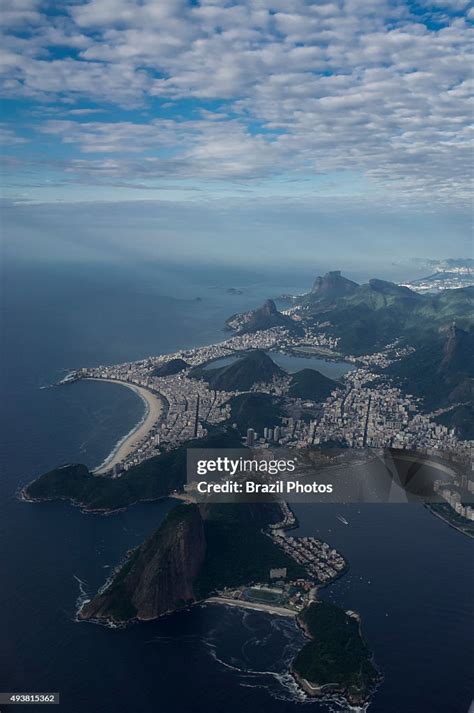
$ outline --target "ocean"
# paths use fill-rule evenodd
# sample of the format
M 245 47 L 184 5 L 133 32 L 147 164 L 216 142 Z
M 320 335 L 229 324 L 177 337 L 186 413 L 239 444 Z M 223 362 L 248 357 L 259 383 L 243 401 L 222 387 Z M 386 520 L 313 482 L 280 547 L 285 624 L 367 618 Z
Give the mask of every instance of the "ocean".
M 74 620 L 79 600 L 97 590 L 129 548 L 139 543 L 158 525 L 174 503 L 170 500 L 136 506 L 111 516 L 86 515 L 66 503 L 30 504 L 17 501 L 18 489 L 39 474 L 64 462 L 79 461 L 95 467 L 141 416 L 143 404 L 135 394 L 112 384 L 83 382 L 59 388 L 47 388 L 69 370 L 82 366 L 119 362 L 224 339 L 223 322 L 230 314 L 259 305 L 265 298 L 306 288 L 308 275 L 260 275 L 244 271 L 166 265 L 128 266 L 15 264 L 4 270 L 2 301 L 0 543 L 2 582 L 0 589 L 0 691 L 59 691 L 64 713 L 241 713 L 294 713 L 304 711 L 346 710 L 344 705 L 310 700 L 301 695 L 286 672 L 287 664 L 303 642 L 301 632 L 287 619 L 213 605 L 201 606 L 152 622 L 115 630 Z M 384 676 L 369 713 L 467 713 L 473 693 L 472 541 L 431 515 L 421 506 L 370 505 L 353 507 L 295 505 L 301 533 L 318 535 L 338 548 L 349 559 L 350 572 L 325 590 L 322 596 L 361 613 L 365 637 Z M 342 514 L 350 524 L 344 525 L 337 517 Z M 243 294 L 227 291 L 237 287 Z

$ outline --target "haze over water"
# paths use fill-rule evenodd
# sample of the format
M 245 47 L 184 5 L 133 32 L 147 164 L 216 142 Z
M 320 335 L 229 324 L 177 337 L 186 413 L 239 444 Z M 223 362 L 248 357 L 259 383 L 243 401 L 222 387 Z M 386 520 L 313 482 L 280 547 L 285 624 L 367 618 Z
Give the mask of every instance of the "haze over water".
M 2 395 L 0 512 L 2 585 L 0 595 L 1 658 L 0 690 L 60 691 L 64 713 L 139 713 L 201 711 L 296 713 L 304 708 L 284 674 L 288 661 L 301 644 L 301 636 L 288 621 L 212 606 L 200 607 L 154 622 L 117 631 L 73 621 L 80 592 L 94 593 L 127 551 L 156 527 L 173 503 L 169 501 L 137 506 L 110 517 L 83 514 L 65 503 L 25 504 L 14 499 L 17 489 L 40 473 L 69 460 L 96 466 L 140 417 L 143 405 L 133 393 L 113 385 L 85 382 L 58 389 L 41 389 L 74 367 L 124 361 L 226 338 L 221 326 L 230 314 L 259 305 L 263 299 L 310 285 L 263 281 L 247 274 L 195 272 L 189 267 L 167 278 L 161 269 L 134 270 L 81 267 L 30 268 L 17 266 L 6 273 L 3 303 L 1 390 Z M 364 633 L 385 676 L 369 713 L 466 713 L 472 698 L 472 542 L 417 506 L 313 507 L 297 505 L 301 534 L 313 534 L 335 545 L 349 560 L 351 572 L 326 590 L 323 596 L 362 613 Z M 323 703 L 309 702 L 312 711 L 328 710 Z M 242 295 L 227 294 L 229 285 L 244 289 Z M 340 513 L 350 522 L 346 527 L 336 517 Z

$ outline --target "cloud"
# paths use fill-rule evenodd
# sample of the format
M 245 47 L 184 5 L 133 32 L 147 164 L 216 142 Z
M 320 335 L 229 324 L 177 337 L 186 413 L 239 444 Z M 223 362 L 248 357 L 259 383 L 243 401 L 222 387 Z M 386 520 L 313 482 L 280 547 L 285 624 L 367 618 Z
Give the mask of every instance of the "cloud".
M 206 113 L 206 118 L 194 121 L 154 120 L 148 123 L 116 122 L 79 122 L 71 120 L 50 120 L 43 125 L 42 131 L 67 144 L 79 145 L 83 155 L 106 155 L 99 158 L 77 159 L 70 161 L 66 168 L 67 172 L 103 179 L 107 177 L 146 179 L 161 177 L 212 179 L 227 179 L 238 180 L 259 178 L 274 175 L 276 163 L 282 160 L 286 150 L 278 145 L 278 140 L 271 142 L 265 136 L 252 134 L 246 128 L 244 123 L 238 120 L 230 120 L 216 113 Z M 288 165 L 296 166 L 295 159 L 287 154 Z M 130 159 L 129 154 L 150 154 Z
M 39 12 L 40 4 L 40 0 L 1 0 L 0 5 L 0 26 L 4 26 L 8 28 L 24 28 L 38 23 L 41 19 L 41 13 Z
M 3 89 L 6 96 L 43 102 L 56 108 L 68 103 L 68 119 L 44 122 L 37 133 L 55 138 L 77 152 L 64 166 L 68 175 L 82 180 L 85 175 L 135 180 L 168 176 L 172 179 L 253 180 L 270 177 L 318 175 L 348 171 L 363 175 L 376 190 L 427 200 L 470 201 L 469 184 L 472 173 L 470 147 L 472 115 L 471 42 L 468 3 L 461 0 L 418 2 L 416 15 L 412 4 L 401 0 L 344 0 L 310 3 L 300 0 L 203 0 L 193 3 L 182 0 L 92 0 L 78 4 L 64 4 L 56 14 L 47 14 L 47 6 L 28 0 L 15 0 L 4 14 L 7 33 L 2 56 L 5 69 Z M 132 111 L 132 118 L 90 122 L 81 119 L 107 103 Z M 148 121 L 137 113 L 150 106 L 154 115 Z M 70 108 L 77 100 L 94 106 Z M 170 108 L 163 115 L 160 102 Z
M 10 146 L 27 143 L 27 139 L 20 136 L 14 131 L 4 123 L 0 123 L 0 145 L 5 146 Z

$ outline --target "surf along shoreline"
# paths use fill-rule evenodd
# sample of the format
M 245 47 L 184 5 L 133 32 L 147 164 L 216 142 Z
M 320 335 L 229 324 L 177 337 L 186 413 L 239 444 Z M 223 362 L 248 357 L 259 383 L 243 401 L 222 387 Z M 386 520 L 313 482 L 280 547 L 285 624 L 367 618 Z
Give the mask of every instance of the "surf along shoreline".
M 131 455 L 135 449 L 136 443 L 144 440 L 156 424 L 163 416 L 165 412 L 165 402 L 164 397 L 143 386 L 130 382 L 115 379 L 111 379 L 96 377 L 83 377 L 88 380 L 106 382 L 129 388 L 137 394 L 145 405 L 145 411 L 142 417 L 135 426 L 117 442 L 107 457 L 95 468 L 91 472 L 95 475 L 102 475 L 108 472 Z

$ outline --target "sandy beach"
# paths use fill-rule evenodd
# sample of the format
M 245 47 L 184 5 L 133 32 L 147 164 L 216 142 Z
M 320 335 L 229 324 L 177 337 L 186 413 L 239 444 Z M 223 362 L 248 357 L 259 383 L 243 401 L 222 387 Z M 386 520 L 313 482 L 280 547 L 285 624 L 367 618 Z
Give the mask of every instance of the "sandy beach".
M 146 403 L 146 411 L 143 418 L 132 431 L 121 440 L 103 463 L 92 472 L 95 474 L 103 474 L 110 470 L 117 464 L 125 460 L 133 451 L 136 444 L 144 439 L 149 433 L 153 427 L 163 414 L 163 402 L 161 398 L 144 387 L 129 382 L 112 379 L 106 379 L 89 377 L 89 380 L 103 381 L 124 386 L 133 390 Z
M 297 616 L 298 612 L 289 608 L 268 604 L 252 602 L 240 599 L 238 600 L 230 598 L 220 597 L 210 597 L 203 602 L 210 604 L 216 604 L 236 607 L 268 612 L 280 616 L 291 617 L 293 618 Z

